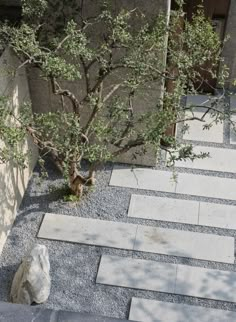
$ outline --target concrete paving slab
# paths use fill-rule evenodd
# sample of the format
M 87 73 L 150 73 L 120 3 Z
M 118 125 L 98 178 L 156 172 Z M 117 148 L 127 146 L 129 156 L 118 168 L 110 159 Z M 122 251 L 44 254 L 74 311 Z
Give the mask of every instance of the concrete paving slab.
M 217 227 L 227 229 L 236 229 L 236 206 L 226 205 L 222 204 L 206 203 L 202 202 L 200 203 L 199 214 L 199 225 L 209 226 L 213 227 Z
M 127 249 L 133 249 L 137 227 L 137 225 L 132 224 L 115 222 L 92 219 L 47 213 L 44 217 L 43 221 L 38 234 L 38 238 L 43 238 L 71 242 L 109 247 Z
M 223 143 L 223 123 L 214 124 L 209 130 L 203 130 L 204 123 L 196 120 L 192 121 L 186 121 L 185 124 L 189 125 L 189 129 L 183 136 L 183 140 L 191 140 L 208 142 Z M 211 106 L 211 102 L 209 101 L 209 97 L 205 95 L 187 95 L 186 106 L 200 106 L 194 110 L 194 116 L 200 118 L 201 118 L 206 111 L 205 107 Z M 205 124 L 211 123 L 213 121 L 209 113 L 205 117 Z M 187 118 L 193 116 L 191 112 L 186 112 L 185 117 Z
M 171 180 L 172 176 L 172 171 L 162 171 L 154 169 L 139 168 L 135 171 L 130 168 L 124 169 L 119 167 L 115 167 L 112 173 L 110 184 L 115 186 L 135 188 L 151 190 L 157 191 L 174 192 L 182 194 L 215 198 L 234 200 L 236 200 L 236 179 L 202 175 L 187 173 L 178 173 L 176 188 L 174 190 L 174 184 Z M 134 171 L 137 176 L 134 180 Z M 129 179 L 133 179 L 132 183 Z
M 179 303 L 172 303 L 146 299 L 138 298 L 132 298 L 132 299 L 129 317 L 130 320 L 134 319 L 140 322 L 205 322 L 236 322 L 236 312 L 210 308 Z
M 179 173 L 177 183 L 176 193 L 185 194 L 189 195 L 200 196 L 223 199 L 236 200 L 236 179 L 202 175 L 196 174 L 183 173 Z
M 177 294 L 181 294 L 198 297 L 219 300 L 225 301 L 236 302 L 236 295 L 235 291 L 236 283 L 236 272 L 218 270 L 214 270 L 205 268 L 197 267 L 190 267 L 183 265 L 178 265 L 175 292 Z
M 96 283 L 117 286 L 127 287 L 131 288 L 155 291 L 166 292 L 174 292 L 175 285 L 175 281 L 177 266 L 172 264 L 166 263 L 160 263 L 152 261 L 143 260 L 114 256 L 102 255 L 100 264 L 97 276 Z
M 191 232 L 181 231 L 169 229 L 149 227 L 133 224 L 107 221 L 54 214 L 46 214 L 43 221 L 38 234 L 38 238 L 44 238 L 91 245 L 125 249 L 186 257 L 229 263 L 234 263 L 234 237 L 221 236 Z
M 140 195 L 132 195 L 128 212 L 129 217 L 146 219 L 149 220 L 156 220 L 189 224 L 216 227 L 226 229 L 236 229 L 236 206 L 221 204 L 202 202 L 190 200 L 159 197 Z
M 173 176 L 172 172 L 162 171 L 157 171 L 152 169 L 146 168 L 132 168 L 128 167 L 126 168 L 118 166 L 114 166 L 114 167 L 110 181 L 110 186 L 118 186 L 143 189 L 173 192 L 175 191 L 176 184 L 173 180 Z
M 196 146 L 194 146 L 193 150 L 195 154 L 200 154 L 200 152 L 206 153 L 210 153 L 210 157 L 209 157 L 202 159 L 196 159 L 193 161 L 189 160 L 185 161 L 179 161 L 175 163 L 176 168 L 177 167 L 183 167 L 195 169 L 207 170 L 216 171 L 229 172 L 236 173 L 236 149 L 230 149 L 210 147 Z
M 208 114 L 205 118 L 205 122 L 204 123 L 200 121 L 196 120 L 190 121 L 186 121 L 185 124 L 189 126 L 189 129 L 183 135 L 183 140 L 199 141 L 206 142 L 219 143 L 223 143 L 223 123 L 213 124 L 211 128 L 209 129 L 203 129 L 204 124 L 208 124 L 212 122 L 212 118 Z M 206 110 L 201 108 L 199 108 L 195 111 L 194 116 L 200 119 L 202 117 Z M 190 118 L 193 116 L 191 112 L 186 112 L 185 117 L 186 118 Z
M 162 263 L 149 260 L 144 260 L 105 255 L 102 255 L 96 282 L 99 283 L 108 285 L 146 290 L 171 293 L 196 297 L 225 301 L 236 302 L 236 294 L 235 290 L 236 286 L 236 272 L 181 265 L 180 264 Z
M 128 214 L 129 217 L 133 217 L 147 219 L 165 221 L 173 222 L 177 222 L 198 225 L 198 218 L 199 202 L 197 201 L 168 198 L 139 195 L 132 194 L 129 207 Z
M 185 257 L 198 259 L 211 261 L 215 261 L 234 264 L 234 237 L 220 236 L 211 234 L 199 233 L 195 232 L 178 230 L 159 228 L 139 225 L 137 231 L 134 249 L 139 251 L 156 253 L 161 254 Z

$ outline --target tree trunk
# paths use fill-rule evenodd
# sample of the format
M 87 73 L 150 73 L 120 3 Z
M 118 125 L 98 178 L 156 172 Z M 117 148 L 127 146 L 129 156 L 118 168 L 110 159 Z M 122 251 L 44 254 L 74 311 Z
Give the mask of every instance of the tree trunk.
M 72 193 L 76 196 L 80 198 L 81 197 L 82 197 L 85 184 L 84 180 L 79 176 L 78 176 L 72 181 L 70 181 L 70 188 Z
M 83 176 L 79 174 L 75 164 L 74 162 L 73 164 L 71 164 L 69 172 L 69 178 L 70 184 L 69 186 L 73 194 L 80 198 L 83 194 L 84 187 L 87 186 L 91 186 L 95 184 L 95 170 L 91 167 L 89 171 L 89 175 L 87 177 L 83 177 Z

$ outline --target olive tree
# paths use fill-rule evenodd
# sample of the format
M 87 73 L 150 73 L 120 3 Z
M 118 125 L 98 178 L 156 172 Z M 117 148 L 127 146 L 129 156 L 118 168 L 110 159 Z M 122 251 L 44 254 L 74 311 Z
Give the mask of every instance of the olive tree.
M 23 17 L 21 23 L 14 26 L 5 23 L 0 26 L 1 45 L 7 44 L 21 60 L 20 68 L 24 66 L 37 68 L 40 72 L 41 77 L 50 82 L 53 94 L 61 98 L 56 111 L 38 114 L 29 112 L 29 106 L 25 103 L 18 118 L 7 106 L 6 97 L 0 100 L 0 135 L 5 144 L 0 151 L 0 162 L 7 162 L 12 159 L 24 166 L 27 158 L 17 147 L 19 143 L 25 136 L 30 135 L 43 156 L 48 154 L 67 179 L 71 192 L 77 196 L 82 196 L 84 186 L 94 185 L 96 169 L 99 165 L 109 160 L 113 160 L 132 149 L 137 147 L 140 154 L 149 149 L 156 151 L 163 149 L 170 153 L 170 161 L 203 157 L 204 154 L 197 155 L 193 153 L 191 146 L 179 144 L 174 136 L 168 135 L 168 128 L 191 119 L 204 122 L 206 115 L 210 113 L 213 121 L 217 122 L 226 116 L 219 106 L 216 98 L 200 119 L 195 116 L 195 107 L 184 105 L 181 98 L 188 93 L 196 94 L 196 82 L 208 82 L 202 76 L 202 70 L 206 70 L 211 77 L 217 78 L 217 65 L 223 66 L 223 60 L 221 56 L 222 44 L 211 24 L 204 16 L 201 8 L 194 14 L 191 22 L 186 20 L 182 6 L 182 1 L 178 1 L 179 9 L 171 13 L 171 18 L 168 23 L 166 14 L 161 13 L 153 19 L 145 16 L 138 8 L 130 10 L 121 7 L 119 12 L 114 12 L 106 2 L 102 3 L 98 15 L 89 17 L 83 15 L 83 8 L 76 7 L 76 1 L 61 0 L 60 3 L 72 7 L 71 14 L 63 17 L 54 23 L 50 23 L 57 2 L 42 0 L 23 0 Z M 141 91 L 162 87 L 164 93 L 157 98 L 151 109 L 137 112 L 136 104 Z M 81 175 L 81 159 L 89 160 L 90 167 L 87 175 Z M 65 86 L 65 80 L 77 82 L 79 88 L 74 92 Z M 222 86 L 228 70 L 222 66 L 218 81 Z M 95 41 L 93 37 L 98 29 L 102 31 Z M 187 109 L 192 111 L 191 117 L 185 117 Z M 171 82 L 171 90 L 166 89 L 167 81 Z M 209 128 L 211 124 L 202 123 L 205 128 Z M 68 109 L 68 100 L 72 105 Z M 9 118 L 15 121 L 9 123 Z

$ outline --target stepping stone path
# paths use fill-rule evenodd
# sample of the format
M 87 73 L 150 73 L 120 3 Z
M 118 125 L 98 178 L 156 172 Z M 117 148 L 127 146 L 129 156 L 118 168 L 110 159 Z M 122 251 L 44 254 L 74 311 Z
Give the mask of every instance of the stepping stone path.
M 168 171 L 159 171 L 147 168 L 124 168 L 121 166 L 114 166 L 111 177 L 110 182 L 110 186 L 116 186 L 133 188 L 138 189 L 144 189 L 156 191 L 161 191 L 170 192 L 174 193 L 176 189 L 176 182 L 174 181 L 172 172 Z
M 210 157 L 202 159 L 197 159 L 192 162 L 191 160 L 185 161 L 179 161 L 175 163 L 176 167 L 183 167 L 188 168 L 205 170 L 220 171 L 227 172 L 236 173 L 236 150 L 234 149 L 219 148 L 202 146 L 196 146 L 192 149 L 196 154 L 200 154 L 200 152 L 206 153 L 210 153 Z
M 101 260 L 96 282 L 103 284 L 122 287 L 170 293 L 224 301 L 236 302 L 236 294 L 235 290 L 236 286 L 236 272 L 227 271 L 175 264 L 159 262 L 149 260 L 135 259 L 134 258 L 103 255 Z
M 236 200 L 236 179 L 211 176 L 187 173 L 178 173 L 177 182 L 173 182 L 173 175 L 171 171 L 167 171 L 142 168 L 124 168 L 117 166 L 113 170 L 110 182 L 111 186 L 129 187 L 130 188 L 152 190 L 152 191 L 169 192 L 188 195 L 232 200 Z
M 234 237 L 217 236 L 217 235 L 158 228 L 133 224 L 114 222 L 101 220 L 76 217 L 69 217 L 65 215 L 51 214 L 46 214 L 37 237 L 65 241 L 99 246 L 103 246 L 138 251 L 148 252 L 192 258 L 230 263 L 234 263 Z
M 188 131 L 184 133 L 183 138 L 184 140 L 188 140 L 208 142 L 219 143 L 223 143 L 223 123 L 221 122 L 215 124 L 208 130 L 203 130 L 204 123 L 197 121 L 186 121 L 186 123 L 189 127 Z M 201 118 L 206 111 L 204 107 L 210 106 L 210 102 L 208 97 L 204 95 L 198 95 L 194 96 L 188 96 L 186 102 L 186 106 L 199 106 L 197 110 L 195 108 L 194 116 L 200 118 Z M 208 113 L 204 118 L 206 124 L 211 123 L 212 119 Z M 193 115 L 191 111 L 186 113 L 186 118 L 191 118 Z
M 138 298 L 132 298 L 132 299 L 129 317 L 130 320 L 135 320 L 139 321 L 152 322 L 158 321 L 159 322 L 165 322 L 169 321 L 174 322 L 192 321 L 207 322 L 230 322 L 236 321 L 236 312 L 222 310 L 196 306 L 184 304 L 174 303 L 168 303 L 159 301 L 142 299 Z
M 129 218 L 130 217 L 171 222 L 175 222 L 189 224 L 207 226 L 228 229 L 232 229 L 236 230 L 236 206 L 204 202 L 189 200 L 178 199 L 139 195 L 132 194 L 128 214 Z
M 173 180 L 173 175 L 171 171 L 115 166 L 110 181 L 110 186 L 139 189 L 140 193 L 131 196 L 128 214 L 129 219 L 141 218 L 147 220 L 166 221 L 174 223 L 197 225 L 236 230 L 236 206 L 223 204 L 225 199 L 236 202 L 236 179 L 215 175 L 187 173 L 182 171 L 178 173 L 177 181 Z M 91 245 L 125 249 L 134 252 L 150 252 L 154 254 L 162 254 L 234 264 L 234 238 L 213 234 L 199 233 L 185 230 L 167 229 L 136 224 L 120 222 L 115 222 L 54 214 L 46 214 L 37 237 Z M 201 262 L 199 267 L 146 260 L 129 257 L 102 255 L 97 275 L 96 283 L 106 285 L 189 296 L 236 303 L 236 272 L 225 270 L 203 268 Z M 173 303 L 137 298 L 132 298 L 129 319 L 144 322 L 236 322 L 236 312 L 182 303 Z M 236 173 L 236 151 L 232 145 L 228 148 L 196 145 L 193 150 L 197 153 L 202 152 L 210 152 L 211 158 L 192 162 L 178 162 L 177 167 L 212 171 Z M 219 123 L 208 130 L 203 130 L 201 122 L 191 121 L 189 131 L 182 136 L 184 140 L 212 143 L 224 143 L 223 131 L 224 123 Z M 203 95 L 187 96 L 187 106 L 195 105 L 199 106 L 195 116 L 201 117 L 205 111 L 201 106 L 209 106 L 208 97 Z M 144 196 L 141 190 L 149 190 L 170 193 L 169 197 Z M 199 197 L 222 199 L 209 202 L 199 201 Z M 231 131 L 230 143 L 236 145 L 236 135 Z M 190 196 L 192 200 L 177 199 L 182 195 Z M 231 105 L 236 102 L 236 98 L 231 98 Z M 210 116 L 206 116 L 206 121 L 211 121 Z

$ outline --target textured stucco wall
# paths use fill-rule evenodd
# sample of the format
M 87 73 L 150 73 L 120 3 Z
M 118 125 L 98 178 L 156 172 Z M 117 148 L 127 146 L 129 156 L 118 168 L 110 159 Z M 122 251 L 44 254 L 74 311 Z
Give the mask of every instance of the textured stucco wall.
M 34 148 L 30 139 L 23 143 L 22 149 L 26 152 L 30 147 L 32 152 L 29 156 L 29 166 L 27 169 L 23 170 L 11 163 L 4 164 L 0 164 L 0 253 L 16 216 L 16 212 L 19 207 L 33 169 L 37 159 L 37 150 Z M 6 49 L 0 58 L 0 95 L 7 96 L 12 107 L 16 114 L 19 106 L 25 101 L 29 101 L 30 100 L 28 84 L 26 72 L 23 68 L 17 71 L 14 77 L 12 76 L 12 71 L 16 69 L 19 64 L 19 62 L 13 54 L 7 49 Z M 0 139 L 0 146 L 4 144 Z
M 52 94 L 51 91 L 50 84 L 40 78 L 39 72 L 34 69 L 29 72 L 29 81 L 31 97 L 34 111 L 37 112 L 46 112 L 50 110 L 53 111 L 57 109 L 60 103 L 59 98 Z M 130 9 L 138 8 L 149 18 L 155 17 L 159 12 L 165 12 L 169 17 L 170 5 L 170 0 L 114 0 L 112 3 L 114 11 L 119 11 L 120 8 L 124 7 Z M 146 87 L 140 90 L 140 94 L 137 98 L 135 104 L 136 112 L 147 111 L 151 109 L 155 106 L 157 101 L 163 94 L 163 84 L 158 83 L 150 88 Z M 144 155 L 139 156 L 134 160 L 132 157 L 134 150 L 133 148 L 131 151 L 126 154 L 121 156 L 117 161 L 128 163 L 147 165 L 151 165 L 152 166 L 156 164 L 156 155 L 151 149 Z M 77 97 L 82 97 L 84 90 L 84 83 L 78 82 L 61 82 L 61 87 L 70 89 L 75 93 Z M 97 14 L 99 8 L 93 0 L 86 0 L 86 6 L 83 12 L 85 15 L 90 17 Z M 120 71 L 113 76 L 112 83 L 120 82 L 118 81 L 121 76 Z M 102 34 L 100 29 L 96 30 L 96 35 L 91 35 L 93 42 L 96 42 L 97 37 Z M 86 120 L 89 114 L 82 110 L 82 119 Z M 163 53 L 163 60 L 165 60 L 166 53 Z M 55 12 L 54 19 L 58 16 Z M 68 100 L 66 100 L 66 104 L 70 104 Z M 76 0 L 79 2 L 82 0 Z M 134 26 L 135 28 L 135 21 Z

